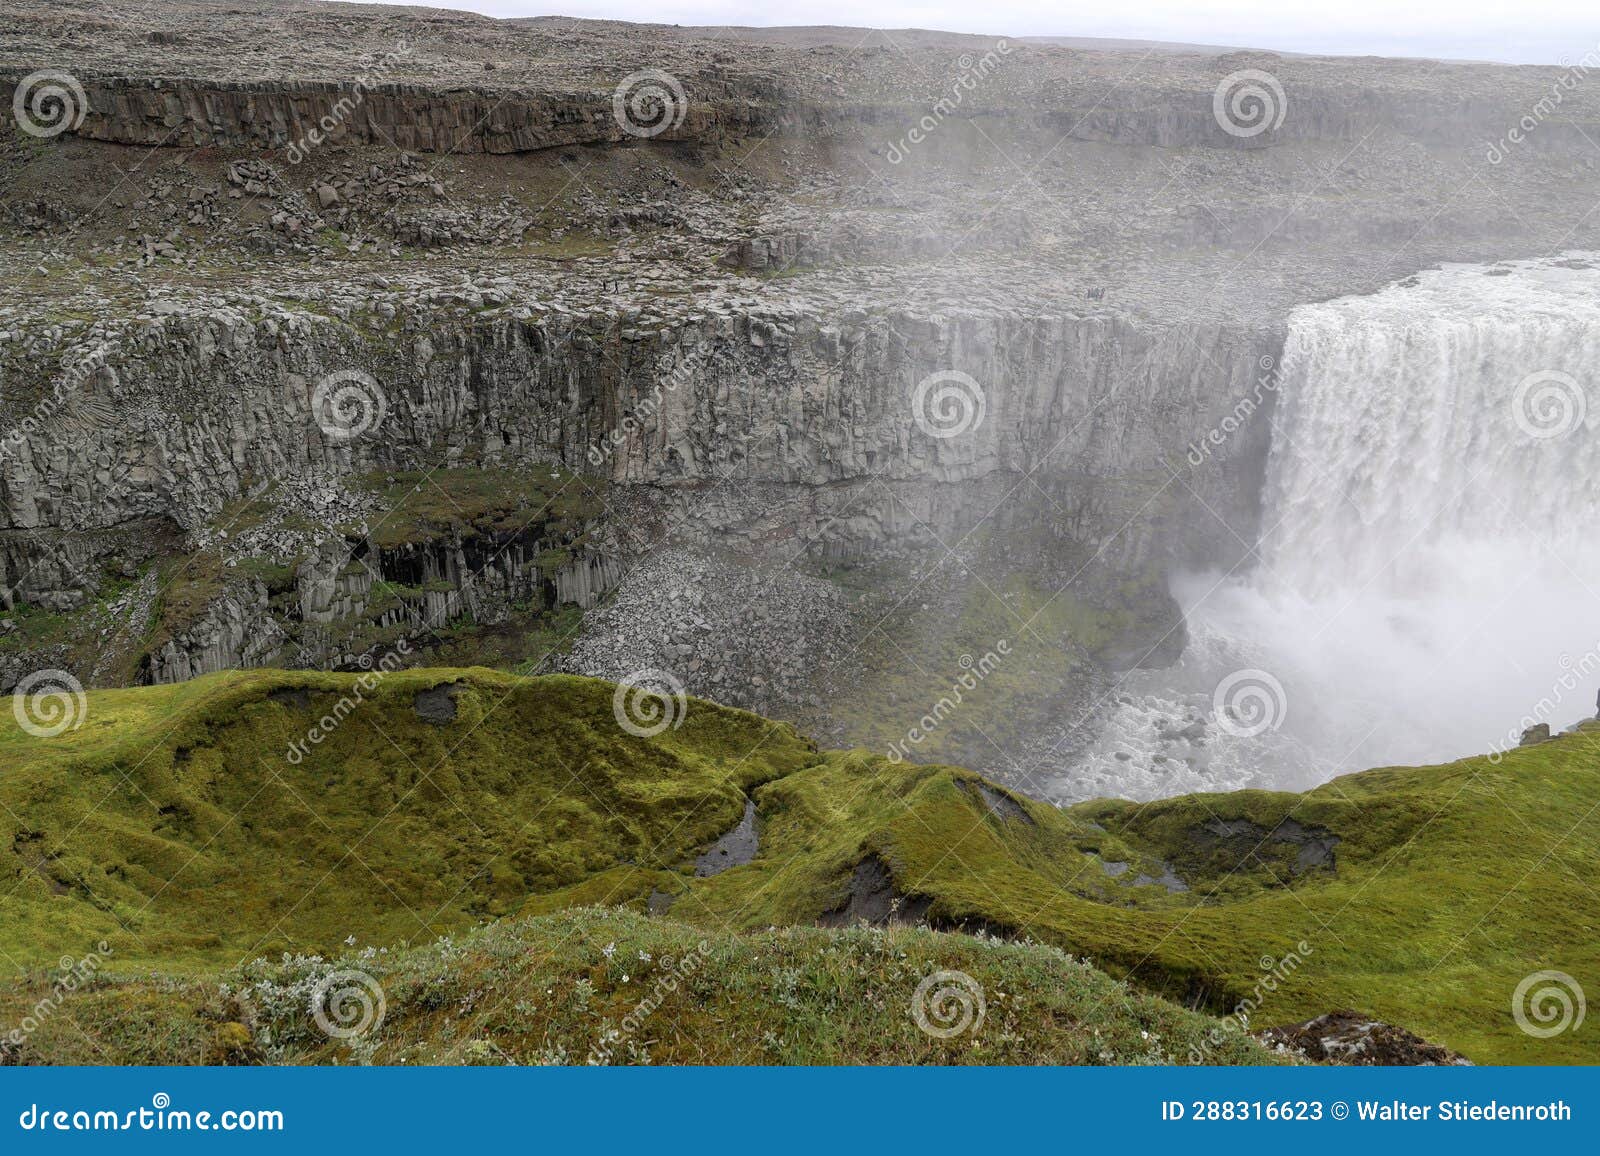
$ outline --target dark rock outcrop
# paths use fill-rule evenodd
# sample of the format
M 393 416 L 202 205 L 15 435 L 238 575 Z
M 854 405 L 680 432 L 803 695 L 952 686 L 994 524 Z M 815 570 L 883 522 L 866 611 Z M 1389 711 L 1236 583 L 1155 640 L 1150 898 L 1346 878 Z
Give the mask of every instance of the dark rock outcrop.
M 1354 1066 L 1435 1066 L 1468 1065 L 1472 1062 L 1449 1048 L 1427 1042 L 1409 1031 L 1350 1009 L 1341 1009 L 1299 1024 L 1266 1029 L 1254 1034 L 1268 1046 L 1283 1046 L 1317 1062 Z

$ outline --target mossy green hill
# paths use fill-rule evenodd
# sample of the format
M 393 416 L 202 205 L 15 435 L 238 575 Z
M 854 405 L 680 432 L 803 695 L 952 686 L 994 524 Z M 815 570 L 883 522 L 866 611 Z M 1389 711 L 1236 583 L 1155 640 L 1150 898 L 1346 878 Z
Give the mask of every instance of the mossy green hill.
M 119 1015 L 218 1023 L 218 980 L 256 957 L 341 956 L 348 940 L 388 948 L 379 965 L 399 985 L 392 1033 L 368 1044 L 378 1058 L 468 1058 L 462 1048 L 522 1060 L 568 1054 L 595 1024 L 562 1019 L 537 993 L 588 977 L 606 1019 L 627 999 L 610 967 L 561 953 L 573 934 L 650 943 L 705 938 L 718 955 L 727 999 L 749 1007 L 738 1036 L 752 1060 L 956 1058 L 875 1019 L 823 1014 L 843 953 L 878 984 L 882 1014 L 905 1016 L 904 978 L 939 968 L 967 969 L 988 991 L 1058 1010 L 965 1044 L 981 1059 L 1096 1060 L 1095 1032 L 1123 1041 L 1102 1050 L 1123 1061 L 1154 1015 L 1166 1049 L 1181 1059 L 1217 1022 L 1174 1005 L 1226 1015 L 1244 1007 L 1258 1028 L 1352 1005 L 1483 1062 L 1597 1062 L 1600 1052 L 1586 1028 L 1539 1040 L 1517 1028 L 1510 1001 L 1520 979 L 1542 969 L 1597 976 L 1600 749 L 1583 733 L 1490 759 L 1347 776 L 1303 795 L 1258 792 L 1186 797 L 1148 805 L 1102 801 L 1062 810 L 1019 798 L 961 769 L 893 764 L 861 752 L 821 752 L 787 725 L 691 699 L 678 727 L 640 738 L 617 725 L 610 683 L 438 669 L 392 673 L 365 690 L 354 676 L 263 671 L 222 675 L 168 687 L 91 692 L 81 727 L 45 740 L 0 717 L 0 844 L 10 856 L 0 903 L 0 952 L 25 977 L 0 999 L 0 1026 L 35 1003 L 54 961 L 111 945 L 102 978 L 71 1005 L 118 1056 L 179 1061 L 203 1058 L 198 1026 L 164 1051 L 115 1026 Z M 528 1008 L 511 1024 L 410 1001 L 407 974 L 456 960 L 460 996 L 503 989 Z M 757 807 L 761 843 L 753 861 L 702 878 L 693 857 L 738 821 L 749 798 Z M 815 928 L 883 918 L 893 909 L 936 930 L 873 933 Z M 1100 1023 L 1077 997 L 1116 991 L 1143 1011 Z M 333 1059 L 337 1046 L 308 1039 L 291 1047 L 280 1023 L 278 1059 Z M 799 984 L 787 1004 L 762 977 L 779 965 Z M 63 1037 L 50 1054 L 39 1037 L 34 1058 L 94 1059 Z M 883 951 L 910 953 L 891 985 Z M 335 715 L 347 716 L 316 744 L 307 730 Z M 506 964 L 509 945 L 552 963 Z M 1063 951 L 1105 973 L 1087 981 Z M 444 720 L 419 696 L 454 708 Z M 657 1058 L 693 1059 L 675 1044 Z

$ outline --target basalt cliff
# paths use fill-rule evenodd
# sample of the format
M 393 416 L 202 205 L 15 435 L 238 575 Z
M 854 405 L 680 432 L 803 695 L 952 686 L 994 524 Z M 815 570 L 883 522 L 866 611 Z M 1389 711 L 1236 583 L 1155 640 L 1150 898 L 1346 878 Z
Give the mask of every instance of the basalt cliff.
M 973 765 L 1026 789 L 1074 750 L 1124 668 L 1172 661 L 1185 628 L 1165 583 L 1172 567 L 1249 564 L 1286 315 L 1296 304 L 1370 290 L 1434 263 L 1599 248 L 1600 104 L 1566 69 L 1206 52 L 1105 52 L 979 37 L 866 35 L 801 45 L 702 31 L 321 4 L 169 4 L 150 11 L 73 1 L 15 6 L 0 39 L 0 259 L 0 691 L 47 667 L 93 687 L 171 682 L 232 668 L 364 669 L 401 647 L 408 661 L 651 679 L 800 724 L 830 741 Z M 979 669 L 963 719 L 928 727 L 929 709 Z

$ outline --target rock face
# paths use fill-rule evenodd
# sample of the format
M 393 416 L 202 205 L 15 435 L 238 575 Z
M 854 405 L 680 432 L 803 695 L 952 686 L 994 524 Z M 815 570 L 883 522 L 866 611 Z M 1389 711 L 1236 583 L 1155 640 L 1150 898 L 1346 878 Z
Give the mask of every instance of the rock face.
M 1300 302 L 1367 290 L 1428 262 L 1600 244 L 1597 161 L 1565 144 L 1599 131 L 1593 97 L 1576 90 L 1534 131 L 1506 137 L 1560 78 L 1558 70 L 1199 53 L 1149 57 L 965 37 L 890 48 L 743 42 L 662 28 L 283 3 L 169 3 L 156 13 L 69 0 L 17 8 L 0 40 L 0 170 L 0 435 L 0 671 L 64 665 L 89 682 L 170 681 L 236 665 L 349 666 L 402 638 L 490 662 L 489 634 L 547 630 L 542 665 L 613 677 L 667 669 L 690 691 L 804 722 L 845 743 L 915 726 L 949 681 L 905 651 L 907 636 L 960 625 L 979 655 L 1070 597 L 1078 615 L 1035 643 L 1069 658 L 1004 692 L 1065 729 L 1027 731 L 991 770 L 1025 783 L 1029 765 L 1071 749 L 1122 667 L 1171 661 L 1185 634 L 1163 580 L 1174 569 L 1249 565 L 1287 313 Z M 1236 78 L 1266 73 L 1267 124 L 1240 130 L 1216 103 Z M 927 679 L 892 702 L 862 656 L 874 648 Z M 71 75 L 57 106 L 29 104 L 44 69 Z M 876 731 L 834 708 L 876 696 L 889 705 Z M 221 42 L 251 44 L 256 55 L 222 59 Z M 1020 187 L 1010 156 L 1035 162 Z
M 514 153 L 569 146 L 622 143 L 630 136 L 613 115 L 610 93 L 511 97 L 490 91 L 441 93 L 395 85 L 387 90 L 365 90 L 357 83 L 310 82 L 209 82 L 183 78 L 139 81 L 115 77 L 84 80 L 88 113 L 76 134 L 87 139 L 145 147 L 214 147 L 306 151 L 326 136 L 336 136 L 343 145 L 390 145 L 422 153 Z M 772 115 L 756 116 L 749 105 L 728 95 L 716 104 L 700 99 L 678 124 L 663 127 L 663 140 L 693 140 L 740 136 L 771 127 Z M 24 74 L 0 74 L 0 90 L 9 102 Z
M 1152 328 L 1111 317 L 1027 314 L 953 307 L 948 314 L 870 316 L 842 302 L 757 294 L 677 317 L 639 312 L 623 325 L 608 316 L 571 317 L 548 300 L 554 286 L 535 280 L 497 285 L 497 296 L 536 305 L 450 309 L 452 294 L 426 287 L 427 306 L 381 290 L 349 295 L 340 313 L 389 304 L 406 315 L 399 335 L 328 320 L 265 299 L 195 302 L 93 336 L 112 371 L 78 387 L 67 411 L 8 455 L 0 481 L 0 530 L 99 530 L 142 517 L 163 517 L 188 530 L 205 524 L 258 477 L 344 476 L 374 469 L 413 468 L 438 444 L 461 463 L 551 460 L 619 484 L 679 490 L 711 483 L 736 468 L 742 483 L 804 487 L 826 520 L 830 495 L 866 479 L 925 491 L 1030 471 L 1059 493 L 1068 521 L 1110 535 L 1127 500 L 1110 492 L 1183 456 L 1182 436 L 1208 419 L 1216 398 L 1248 391 L 1279 337 L 1271 328 Z M 983 416 L 961 437 L 941 438 L 914 423 L 918 383 L 953 366 L 983 395 Z M 362 374 L 361 419 L 376 423 L 356 437 L 319 429 L 318 387 L 341 374 Z M 832 530 L 847 553 L 911 531 L 907 517 L 880 510 L 889 532 L 852 544 L 857 524 Z M 960 504 L 919 502 L 932 530 L 961 531 Z M 1129 560 L 1149 551 L 1149 542 L 1134 533 L 1112 547 Z
M 1288 1048 L 1316 1062 L 1353 1066 L 1453 1066 L 1470 1065 L 1471 1061 L 1443 1046 L 1428 1043 L 1410 1032 L 1349 1009 L 1341 1009 L 1299 1024 L 1268 1029 L 1254 1034 L 1266 1044 Z

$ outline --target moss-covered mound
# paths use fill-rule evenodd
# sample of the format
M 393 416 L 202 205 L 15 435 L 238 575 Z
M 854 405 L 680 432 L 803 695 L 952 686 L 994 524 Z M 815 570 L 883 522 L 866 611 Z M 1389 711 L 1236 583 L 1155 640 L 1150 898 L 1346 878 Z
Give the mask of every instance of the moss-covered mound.
M 646 739 L 618 725 L 611 684 L 567 677 L 519 679 L 484 670 L 393 673 L 363 692 L 355 677 L 258 671 L 145 690 L 93 692 L 81 728 L 39 740 L 0 717 L 0 845 L 12 855 L 0 911 L 0 945 L 16 967 L 40 967 L 107 941 L 114 949 L 101 973 L 185 973 L 210 992 L 218 974 L 258 956 L 341 954 L 347 939 L 400 950 L 502 915 L 534 917 L 600 904 L 663 914 L 729 950 L 827 954 L 832 930 L 744 940 L 769 928 L 916 920 L 944 931 L 926 940 L 926 963 L 974 950 L 970 932 L 1053 945 L 1155 994 L 1259 1027 L 1303 1020 L 1338 1007 L 1356 1007 L 1482 1062 L 1597 1062 L 1596 1036 L 1582 1029 L 1540 1039 L 1519 1029 L 1511 1003 L 1519 982 L 1537 970 L 1600 976 L 1594 881 L 1600 874 L 1600 754 L 1593 734 L 1573 734 L 1505 757 L 1349 776 L 1302 795 L 1248 792 L 1137 804 L 1101 801 L 1063 811 L 1013 796 L 964 770 L 894 764 L 860 752 L 819 753 L 788 726 L 692 700 L 678 725 Z M 695 863 L 696 854 L 739 823 L 748 798 L 755 802 L 756 850 Z M 788 1058 L 873 1054 L 861 1040 L 825 1046 L 811 1033 Z M 448 1041 L 421 1028 L 385 1046 L 449 1049 Z M 1040 1044 L 1041 1055 L 1089 1055 L 1082 1040 Z M 308 729 L 343 713 L 322 742 L 306 742 Z M 1047 982 L 1028 999 L 1066 998 Z
M 8 709 L 0 718 L 0 847 L 9 858 L 0 915 L 0 952 L 31 965 L 86 951 L 100 939 L 116 943 L 117 958 L 181 969 L 290 950 L 328 951 L 352 933 L 371 943 L 423 942 L 482 918 L 516 911 L 528 895 L 574 883 L 625 862 L 670 867 L 739 819 L 747 790 L 816 760 L 812 748 L 789 727 L 697 701 L 674 729 L 643 739 L 617 725 L 611 684 L 559 675 L 533 681 L 476 669 L 353 675 L 234 673 L 163 687 L 91 692 L 79 727 L 48 739 L 26 734 Z M 425 718 L 427 701 L 440 699 L 449 721 Z
M 900 927 L 886 930 L 791 928 L 747 935 L 713 932 L 620 909 L 591 907 L 533 919 L 497 921 L 458 937 L 403 951 L 352 950 L 334 960 L 300 956 L 238 968 L 218 982 L 95 976 L 10 1050 L 14 1062 L 123 1063 L 714 1063 L 969 1063 L 1285 1063 L 1242 1032 L 1218 1030 L 1216 1020 L 1136 991 L 1054 948 Z M 49 990 L 48 978 L 0 992 L 0 1023 L 28 1016 Z
M 1262 792 L 1188 796 L 1153 804 L 1102 801 L 1062 810 L 1004 794 L 972 774 L 950 768 L 897 766 L 859 754 L 830 754 L 819 764 L 756 791 L 763 823 L 761 857 L 746 867 L 693 882 L 617 870 L 573 890 L 575 900 L 677 887 L 672 914 L 711 926 L 760 927 L 815 920 L 823 911 L 851 911 L 863 859 L 887 867 L 900 906 L 941 926 L 1028 937 L 1055 944 L 1176 1000 L 1263 1026 L 1301 1021 L 1335 1008 L 1355 1007 L 1484 1062 L 1600 1062 L 1600 1037 L 1582 1029 L 1539 1038 L 1520 1029 L 1512 997 L 1524 977 L 1545 969 L 1600 978 L 1595 880 L 1600 878 L 1600 751 L 1591 735 L 1573 735 L 1508 754 L 1498 765 L 1483 757 L 1437 767 L 1378 770 L 1341 778 L 1303 795 Z M 563 902 L 559 894 L 531 901 L 541 911 Z

